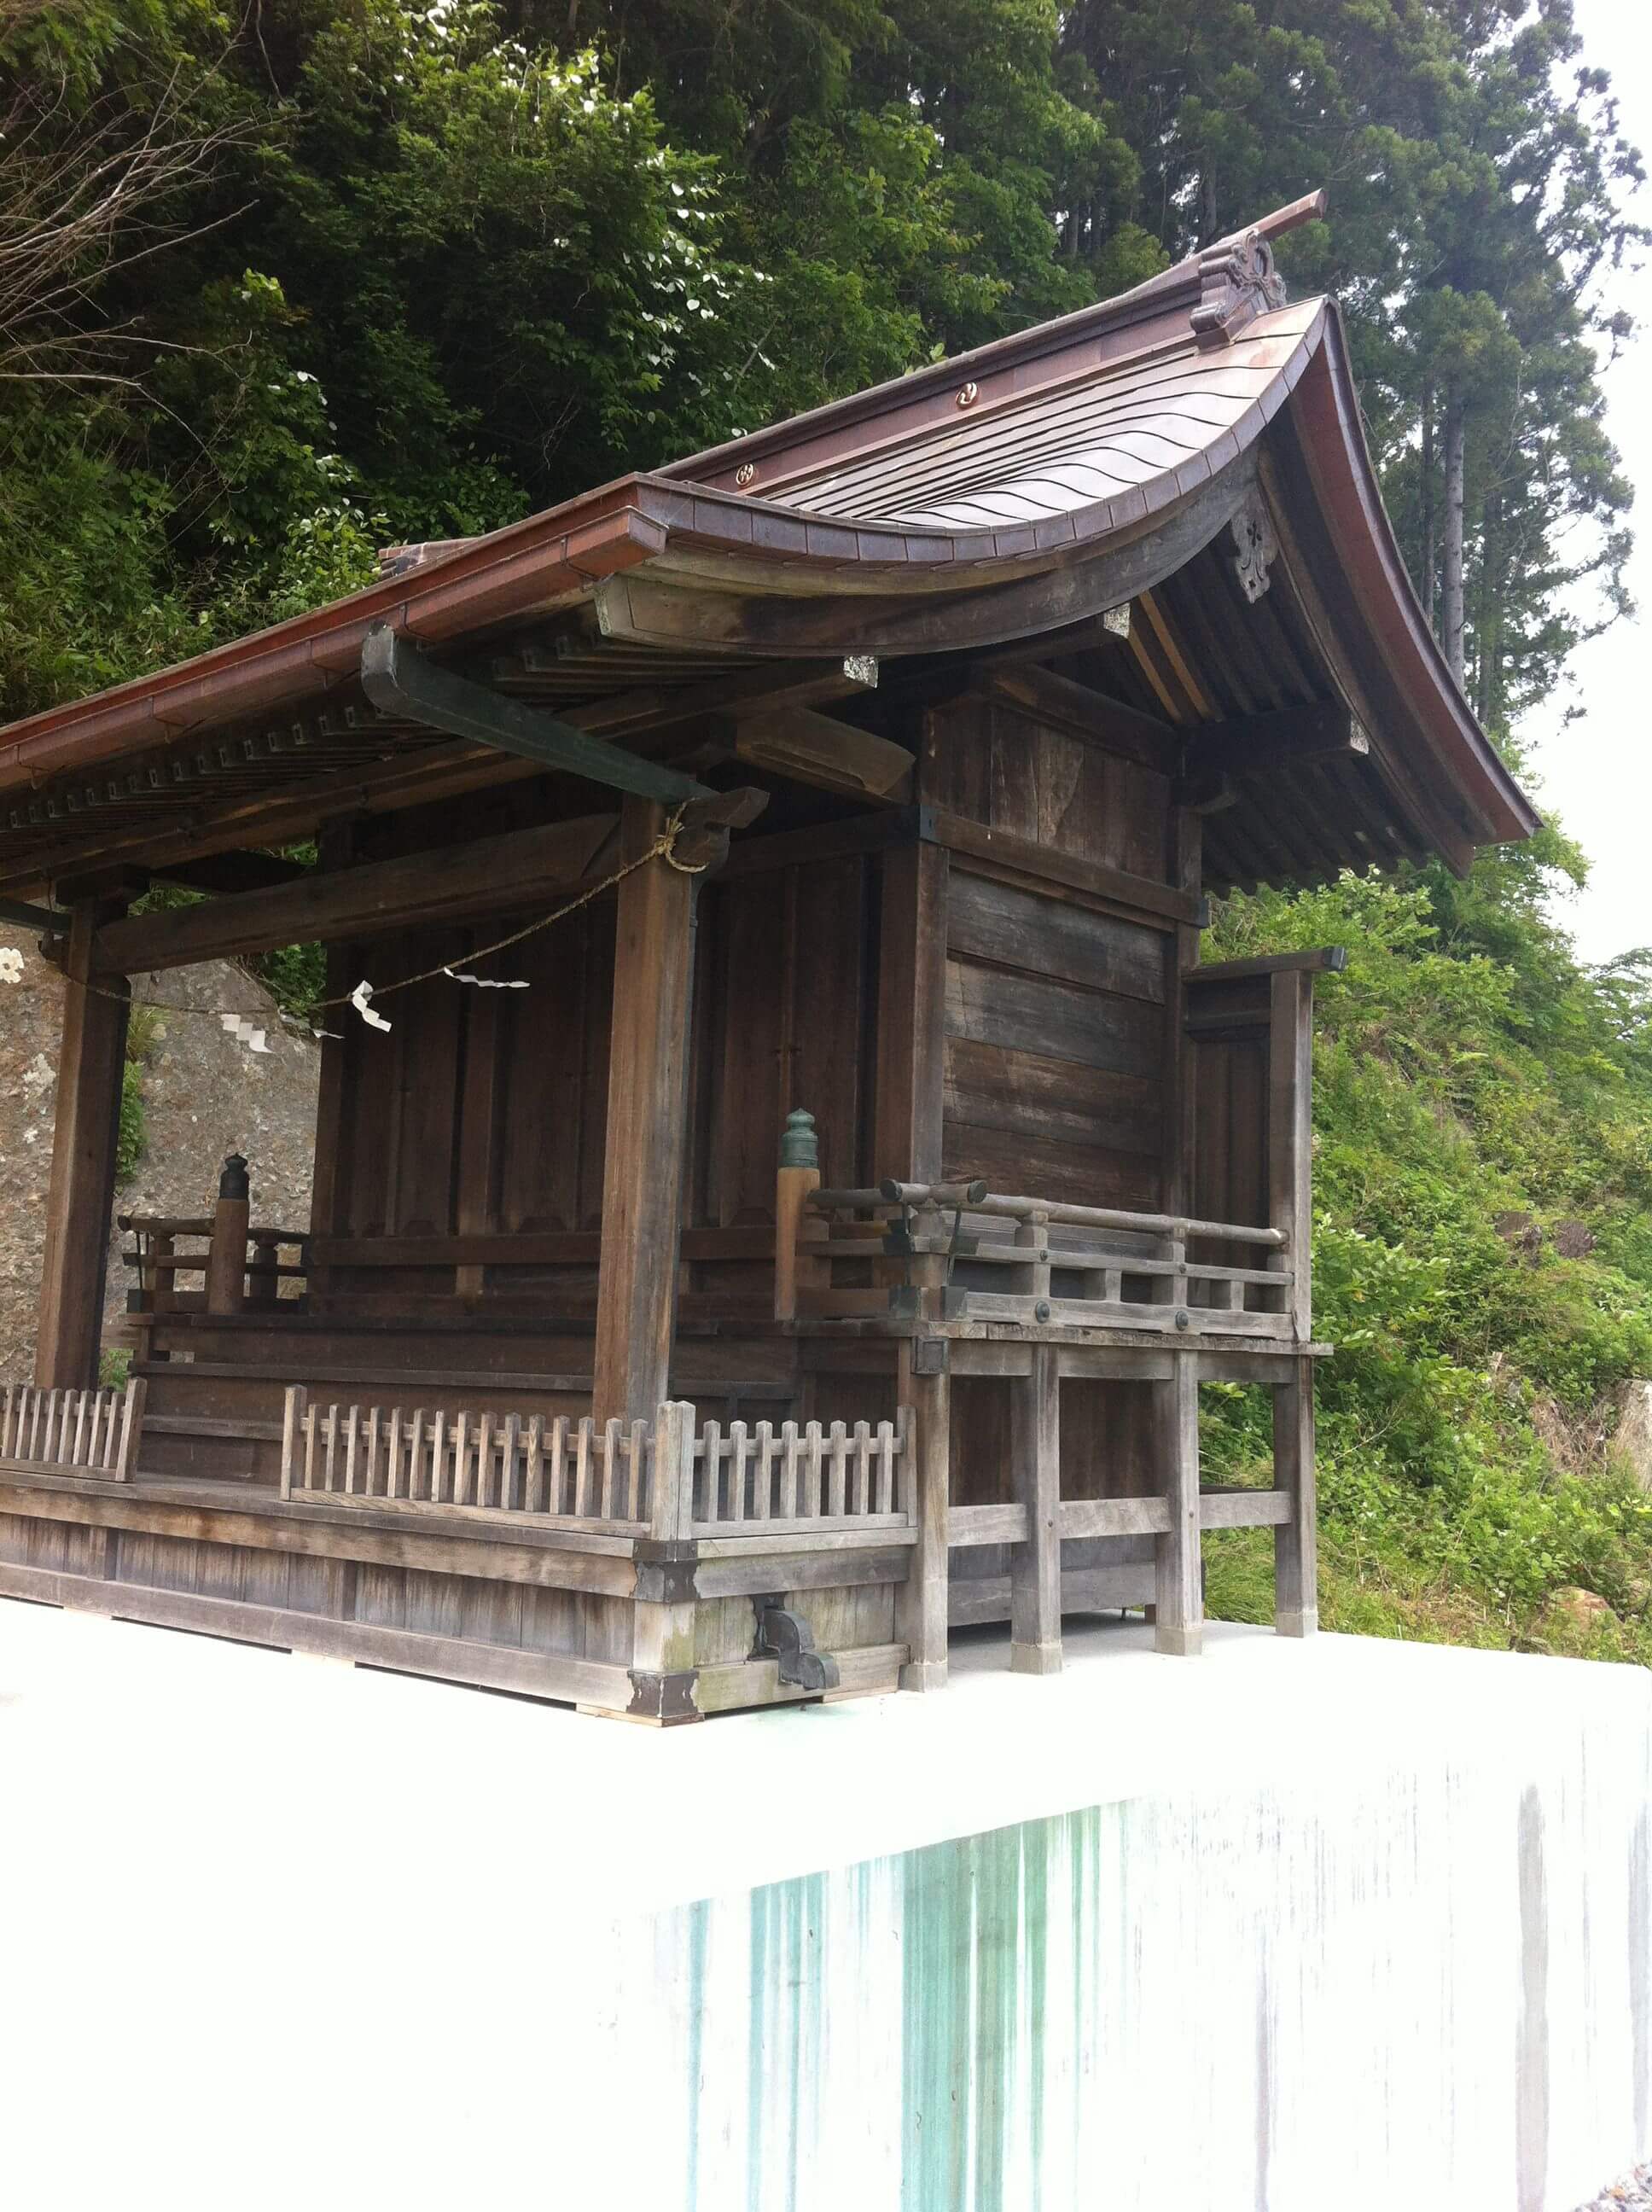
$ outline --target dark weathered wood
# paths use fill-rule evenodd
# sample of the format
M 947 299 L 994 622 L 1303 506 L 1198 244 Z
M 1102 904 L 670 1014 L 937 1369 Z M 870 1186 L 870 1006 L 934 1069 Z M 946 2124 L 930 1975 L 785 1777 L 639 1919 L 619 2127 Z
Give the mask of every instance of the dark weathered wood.
M 946 854 L 933 844 L 923 844 L 887 854 L 883 867 L 874 1102 L 873 1176 L 932 1180 L 941 1173 L 944 1081 L 944 1014 L 949 867 Z
M 147 972 L 217 958 L 234 958 L 288 944 L 357 939 L 403 927 L 498 912 L 525 900 L 549 907 L 579 884 L 587 867 L 616 827 L 617 817 L 606 813 L 443 847 L 397 859 L 309 874 L 298 883 L 110 923 L 98 933 L 95 959 L 106 973 Z
M 113 1200 L 119 1113 L 130 1002 L 129 987 L 123 979 L 93 981 L 94 944 L 103 914 L 88 902 L 72 913 L 64 963 L 65 988 L 62 1036 L 58 1058 L 52 1167 L 47 1197 L 35 1358 L 35 1380 L 42 1388 L 89 1387 L 96 1382 L 101 1337 L 107 1245 Z
M 1011 1569 L 1011 1667 L 1018 1674 L 1045 1674 L 1059 1671 L 1062 1662 L 1061 1624 L 1060 1389 L 1055 1350 L 1047 1344 L 1034 1347 L 1029 1376 L 1010 1385 L 1013 1395 L 1012 1448 L 1015 1479 L 1026 1514 L 1026 1538 L 1012 1553 Z
M 1023 708 L 1049 726 L 1072 732 L 1083 738 L 1149 767 L 1169 772 L 1176 766 L 1181 732 L 1172 724 L 1042 666 L 1024 665 L 991 670 L 984 686 L 991 693 Z
M 306 863 L 265 851 L 228 850 L 190 860 L 178 859 L 149 872 L 159 880 L 213 895 L 234 895 L 279 887 L 303 880 L 313 872 Z
M 657 858 L 630 874 L 620 887 L 616 943 L 616 978 L 609 1085 L 593 1403 L 596 1418 L 650 1419 L 667 1396 L 686 1141 L 687 1088 L 696 878 Z M 623 847 L 627 860 L 647 849 L 664 825 L 664 811 L 647 800 L 631 799 L 623 809 Z
M 1292 1361 L 1290 1379 L 1275 1384 L 1273 1401 L 1274 1484 L 1288 1498 L 1291 1515 L 1275 1529 L 1275 1623 L 1279 1633 L 1300 1637 L 1313 1633 L 1317 1628 L 1316 1512 L 1313 1360 L 1303 1357 Z
M 1341 702 L 1326 702 L 1211 724 L 1185 736 L 1182 751 L 1182 776 L 1189 783 L 1219 775 L 1266 776 L 1289 773 L 1297 767 L 1328 759 L 1367 757 L 1370 739 Z
M 1004 830 L 987 827 L 938 809 L 922 817 L 921 832 L 951 851 L 994 862 L 1037 883 L 1068 884 L 1107 900 L 1133 915 L 1161 917 L 1169 921 L 1200 924 L 1207 917 L 1200 897 L 1147 877 L 1078 857 Z
M 1084 986 L 1162 1003 L 1165 995 L 1163 932 L 981 877 L 960 861 L 951 871 L 948 908 L 948 943 L 951 952 Z
M 789 704 L 758 708 L 729 723 L 726 738 L 732 757 L 803 783 L 901 804 L 911 799 L 914 757 L 905 747 L 806 707 Z

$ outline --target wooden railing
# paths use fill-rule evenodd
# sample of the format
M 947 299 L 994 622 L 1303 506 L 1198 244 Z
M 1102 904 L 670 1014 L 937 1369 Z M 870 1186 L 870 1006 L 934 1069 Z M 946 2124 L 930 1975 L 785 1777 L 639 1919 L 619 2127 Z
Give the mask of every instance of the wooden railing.
M 228 1288 L 216 1302 L 212 1296 L 216 1237 L 219 1255 L 225 1249 L 219 1225 L 210 1218 L 192 1218 L 122 1214 L 117 1224 L 134 1240 L 121 1254 L 124 1263 L 137 1274 L 136 1286 L 129 1297 L 129 1310 L 148 1313 L 281 1310 L 288 1314 L 301 1310 L 303 1298 L 282 1298 L 281 1284 L 286 1281 L 307 1284 L 307 1234 L 265 1225 L 248 1225 L 234 1249 L 228 1268 L 219 1261 L 220 1279 Z M 199 1287 L 182 1288 L 179 1278 L 199 1276 Z M 205 1249 L 179 1249 L 180 1243 L 205 1243 Z
M 799 1211 L 791 1295 L 795 1315 L 832 1320 L 888 1313 L 915 1320 L 999 1322 L 1031 1327 L 1109 1326 L 1291 1338 L 1295 1329 L 1289 1296 L 1295 1277 L 1285 1231 L 1277 1229 L 1066 1204 L 1046 1199 L 991 1193 L 983 1183 L 920 1184 L 890 1181 L 874 1189 L 812 1189 Z M 1233 1262 L 1194 1255 L 1194 1245 L 1241 1248 Z M 1247 1249 L 1263 1257 L 1264 1264 L 1237 1264 Z
M 629 1540 L 774 1539 L 908 1528 L 913 1522 L 911 1414 L 878 1423 L 697 1423 L 694 1407 L 683 1401 L 661 1406 L 653 1422 L 425 1412 L 413 1407 L 313 1403 L 301 1386 L 286 1391 L 280 1488 L 282 1498 L 514 1521 Z
M 23 1384 L 0 1385 L 0 1460 L 56 1474 L 91 1475 L 116 1481 L 128 1481 L 133 1471 L 143 1422 L 146 1383 L 137 1378 L 122 1389 L 43 1389 Z

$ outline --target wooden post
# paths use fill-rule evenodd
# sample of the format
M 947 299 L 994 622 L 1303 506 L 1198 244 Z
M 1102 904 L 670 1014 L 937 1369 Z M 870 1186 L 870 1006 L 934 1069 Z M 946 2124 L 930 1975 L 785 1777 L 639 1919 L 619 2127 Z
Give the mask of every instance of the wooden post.
M 1310 973 L 1294 969 L 1275 973 L 1271 979 L 1268 1139 L 1269 1224 L 1285 1232 L 1288 1241 L 1277 1261 L 1293 1269 L 1293 1279 L 1288 1303 L 1295 1339 L 1304 1345 L 1311 1339 L 1312 1141 L 1312 978 Z
M 1305 1356 L 1291 1360 L 1291 1381 L 1275 1387 L 1273 1402 L 1274 1484 L 1291 1497 L 1292 1518 L 1275 1528 L 1276 1628 L 1280 1634 L 1303 1637 L 1317 1631 L 1316 1508 L 1315 1457 L 1314 1361 Z
M 594 1417 L 650 1419 L 667 1395 L 676 1293 L 687 1127 L 688 1071 L 696 878 L 658 857 L 632 873 L 619 885 L 594 1372 Z M 622 817 L 623 858 L 634 859 L 659 835 L 667 817 L 653 802 L 628 797 Z
M 1202 1603 L 1198 1416 L 1198 1355 L 1179 1352 L 1174 1356 L 1171 1381 L 1152 1385 L 1158 1414 L 1158 1457 L 1167 1471 L 1166 1491 L 1171 1526 L 1156 1542 L 1156 1649 L 1176 1656 L 1198 1656 L 1202 1644 Z
M 35 1382 L 43 1388 L 92 1387 L 97 1379 L 131 988 L 125 976 L 99 975 L 95 990 L 89 988 L 94 933 L 111 911 L 106 904 L 83 900 L 72 909 L 64 967 L 66 987 L 56 1092 L 53 1151 L 47 1205 L 35 1359 Z
M 880 937 L 881 950 L 874 1088 L 873 1176 L 932 1183 L 942 1174 L 947 914 L 949 860 L 944 849 L 926 842 L 889 851 L 884 855 Z
M 781 1141 L 776 1184 L 775 1231 L 774 1317 L 779 1321 L 795 1318 L 799 1282 L 816 1287 L 823 1271 L 821 1261 L 799 1258 L 799 1243 L 811 1226 L 808 1195 L 820 1186 L 817 1141 L 812 1115 L 799 1109 L 789 1113 Z
M 307 1400 L 307 1390 L 301 1385 L 288 1385 L 285 1391 L 282 1455 L 279 1481 L 279 1495 L 283 1498 L 291 1498 Z M 393 1487 L 387 1493 L 394 1496 Z
M 250 1213 L 250 1190 L 246 1159 L 237 1152 L 225 1158 L 220 1180 L 206 1269 L 205 1297 L 206 1310 L 212 1315 L 228 1315 L 241 1312 L 245 1303 L 247 1237 Z
M 1032 1347 L 1029 1377 L 1012 1379 L 1012 1455 L 1017 1496 L 1025 1504 L 1028 1524 L 1027 1540 L 1012 1547 L 1011 1573 L 1011 1671 L 1042 1675 L 1060 1671 L 1062 1664 L 1060 1468 L 1060 1389 L 1054 1346 L 1038 1343 Z
M 691 1402 L 659 1403 L 653 1417 L 653 1478 L 650 1514 L 651 1547 L 672 1552 L 676 1557 L 639 1561 L 639 1588 L 653 1585 L 656 1593 L 633 1601 L 632 1717 L 662 1724 L 702 1719 L 695 1704 L 696 1601 L 692 1594 L 693 1572 L 691 1543 L 695 1416 Z
M 949 1587 L 948 1514 L 950 1501 L 950 1375 L 945 1369 L 946 1347 L 944 1341 L 906 1339 L 899 1342 L 898 1386 L 900 1402 L 912 1407 L 916 1425 L 912 1480 L 917 1519 L 917 1541 L 912 1551 L 908 1578 L 896 1591 L 896 1638 L 908 1646 L 908 1659 L 901 1669 L 900 1687 L 922 1692 L 944 1686 L 946 1680 Z
M 139 1376 L 128 1382 L 123 1405 L 118 1447 L 113 1480 L 123 1482 L 130 1480 L 135 1472 L 147 1394 L 147 1382 Z

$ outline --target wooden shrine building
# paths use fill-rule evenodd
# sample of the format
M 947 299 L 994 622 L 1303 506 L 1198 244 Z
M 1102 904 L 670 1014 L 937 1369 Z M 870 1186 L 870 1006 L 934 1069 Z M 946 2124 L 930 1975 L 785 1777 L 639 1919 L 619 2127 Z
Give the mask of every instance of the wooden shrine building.
M 949 1624 L 1008 1620 L 1011 1664 L 1034 1674 L 1060 1665 L 1063 1612 L 1150 1606 L 1163 1651 L 1198 1650 L 1202 1528 L 1272 1526 L 1281 1631 L 1315 1626 L 1309 1075 L 1312 976 L 1336 951 L 1201 966 L 1207 895 L 1438 856 L 1455 871 L 1535 820 L 1455 688 L 1409 586 L 1375 484 L 1335 305 L 1285 300 L 1270 244 L 1317 203 L 1283 210 L 1115 300 L 471 541 L 402 550 L 372 589 L 190 662 L 0 731 L 0 918 L 40 932 L 68 980 L 35 1375 L 0 1398 L 0 1593 L 349 1657 L 665 1722 L 793 1698 L 944 1682 Z M 137 1352 L 128 1390 L 95 1391 L 128 979 L 310 940 L 331 948 L 311 1221 L 258 1220 L 240 1168 L 203 1150 L 200 1218 L 128 1223 Z M 1236 1379 L 1274 1392 L 1273 1486 L 1200 1487 L 1199 1384 Z M 208 896 L 131 912 L 155 883 Z

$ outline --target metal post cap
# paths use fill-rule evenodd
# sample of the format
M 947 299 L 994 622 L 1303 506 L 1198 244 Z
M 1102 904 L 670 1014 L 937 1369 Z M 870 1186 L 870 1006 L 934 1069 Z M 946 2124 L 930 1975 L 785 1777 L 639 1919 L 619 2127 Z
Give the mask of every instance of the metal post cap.
M 817 1139 L 813 1116 L 805 1109 L 797 1109 L 788 1114 L 780 1142 L 780 1165 L 783 1168 L 817 1169 L 819 1164 Z
M 237 1152 L 233 1152 L 224 1159 L 217 1194 L 222 1200 L 246 1200 L 251 1195 L 247 1158 Z

